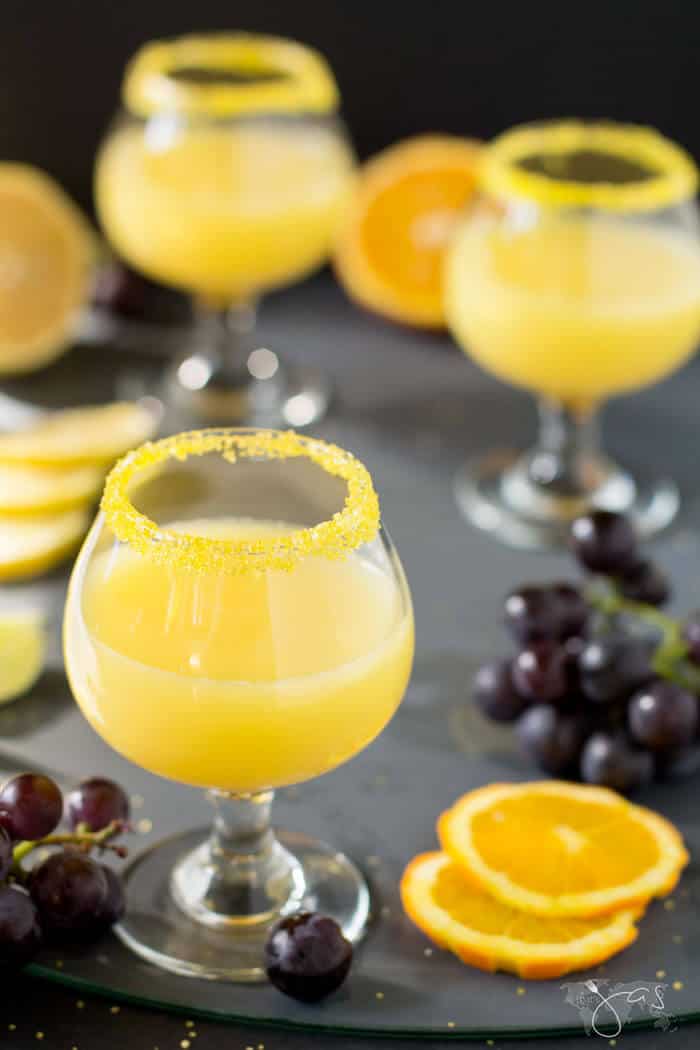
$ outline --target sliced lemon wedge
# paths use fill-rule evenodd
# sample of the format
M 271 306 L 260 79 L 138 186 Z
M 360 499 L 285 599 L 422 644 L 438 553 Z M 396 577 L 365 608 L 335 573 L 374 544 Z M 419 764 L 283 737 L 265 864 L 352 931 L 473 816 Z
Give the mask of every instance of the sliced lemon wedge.
M 71 510 L 61 514 L 40 516 L 29 519 L 0 519 L 0 582 L 38 575 L 54 567 L 75 550 L 87 529 L 91 518 L 89 510 Z
M 89 466 L 66 470 L 57 470 L 20 464 L 0 464 L 0 516 L 31 516 L 58 513 L 83 506 L 93 501 L 98 495 L 104 480 L 104 471 L 98 467 Z
M 39 467 L 70 468 L 87 465 L 109 464 L 132 448 L 141 444 L 154 435 L 159 422 L 159 415 L 156 409 L 157 402 L 117 402 L 105 405 L 59 411 L 46 416 L 30 427 L 22 430 L 0 435 L 0 463 L 20 463 Z
M 40 613 L 33 611 L 22 613 L 0 613 L 0 704 L 8 703 L 28 691 L 40 675 L 44 665 L 46 650 L 46 634 L 43 619 Z

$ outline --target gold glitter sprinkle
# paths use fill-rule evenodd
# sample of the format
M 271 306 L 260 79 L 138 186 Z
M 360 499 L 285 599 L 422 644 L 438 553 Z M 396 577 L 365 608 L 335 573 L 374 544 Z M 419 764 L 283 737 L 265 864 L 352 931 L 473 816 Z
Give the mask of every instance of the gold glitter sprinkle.
M 431 948 L 425 948 L 424 951 L 424 956 L 429 957 L 433 956 L 433 949 Z
M 143 807 L 144 803 L 144 797 L 138 794 L 133 794 L 130 799 L 132 807 L 138 809 Z
M 257 1050 L 265 1050 L 264 1044 L 263 1043 L 259 1043 L 257 1047 Z
M 152 821 L 148 818 L 143 818 L 137 822 L 136 827 L 137 831 L 142 834 L 148 834 L 152 830 L 153 826 Z
M 190 1028 L 194 1027 L 195 1022 L 192 1020 L 186 1020 L 185 1023 L 185 1027 Z
M 666 976 L 666 972 L 664 969 L 660 969 L 656 971 L 656 978 L 658 979 L 662 979 Z
M 375 785 L 380 787 L 386 784 L 388 779 L 385 775 L 382 774 L 375 776 L 374 781 Z
M 384 993 L 380 991 L 379 991 L 375 993 L 375 996 L 377 1000 L 383 1000 L 384 998 Z
M 455 1026 L 455 1022 L 453 1021 L 448 1021 L 447 1023 L 447 1027 L 450 1028 L 454 1028 Z
M 85 1002 L 81 1000 L 77 1000 L 76 1003 L 76 1007 L 79 1009 L 83 1009 L 85 1006 Z
M 64 964 L 63 960 L 59 959 L 55 961 L 55 967 L 58 969 L 62 969 L 64 965 Z
M 491 1039 L 487 1039 L 486 1041 L 486 1045 L 490 1047 L 495 1045 L 494 1042 L 495 1041 Z
M 388 918 L 391 914 L 391 910 L 389 906 L 383 905 L 380 911 L 380 915 L 384 918 Z
M 672 987 L 674 990 L 679 991 L 683 989 L 684 985 L 682 981 L 678 980 L 677 980 L 673 982 Z
M 671 898 L 664 901 L 664 905 L 665 910 L 670 911 L 674 910 L 676 905 L 675 906 L 675 901 Z
M 373 867 L 377 867 L 382 863 L 379 857 L 375 855 L 371 855 L 366 858 L 368 866 Z
M 263 431 L 248 433 L 210 429 L 184 433 L 155 442 L 148 442 L 121 459 L 107 478 L 101 504 L 106 520 L 117 539 L 127 543 L 140 554 L 196 572 L 209 571 L 232 574 L 255 573 L 272 569 L 289 570 L 303 557 L 315 553 L 335 560 L 375 538 L 379 525 L 379 505 L 370 474 L 361 462 L 340 447 L 291 431 Z M 239 458 L 272 460 L 305 457 L 327 473 L 346 481 L 347 491 L 343 507 L 330 518 L 311 527 L 298 529 L 286 534 L 253 540 L 216 539 L 162 528 L 135 508 L 129 494 L 133 483 L 141 473 L 172 458 L 180 461 L 213 452 L 233 463 Z
M 677 944 L 679 944 L 683 943 L 683 936 L 679 934 L 674 934 L 672 937 L 672 941 Z
M 13 1023 L 9 1023 L 11 1024 L 8 1024 L 8 1030 L 11 1031 L 15 1031 L 17 1026 Z
M 180 1047 L 184 1050 L 189 1050 L 190 1044 L 191 1046 L 189 1039 L 184 1039 L 180 1041 Z
M 616 1047 L 617 1045 L 617 1040 L 613 1038 L 609 1040 L 609 1045 L 612 1047 Z
M 516 989 L 516 995 L 519 996 L 523 996 L 526 994 L 526 990 L 524 987 L 520 986 Z
M 35 1038 L 40 1041 L 44 1039 L 44 1032 L 42 1031 L 37 1031 L 35 1034 Z

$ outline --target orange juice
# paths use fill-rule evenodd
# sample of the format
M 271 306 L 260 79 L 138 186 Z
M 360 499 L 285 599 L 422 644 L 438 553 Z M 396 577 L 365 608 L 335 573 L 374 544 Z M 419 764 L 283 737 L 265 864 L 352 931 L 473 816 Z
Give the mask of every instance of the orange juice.
M 102 223 L 116 250 L 138 269 L 160 281 L 213 301 L 230 302 L 294 281 L 321 264 L 327 255 L 351 185 L 353 160 L 349 147 L 331 127 L 280 124 L 271 120 L 218 126 L 214 123 L 180 129 L 162 119 L 149 127 L 126 126 L 109 137 L 98 158 L 96 172 L 96 199 Z
M 292 569 L 239 575 L 190 572 L 185 568 L 141 557 L 125 545 L 90 556 L 88 541 L 74 573 L 66 614 L 66 655 L 74 694 L 88 720 L 117 751 L 154 773 L 194 785 L 248 793 L 321 775 L 356 754 L 378 734 L 392 716 L 405 691 L 413 655 L 413 620 L 394 581 L 355 551 L 341 561 L 310 555 Z M 277 523 L 218 520 L 186 523 L 187 532 L 219 538 L 258 538 L 286 531 Z M 82 589 L 82 609 L 75 606 Z
M 465 224 L 456 239 L 447 264 L 446 303 L 451 329 L 470 356 L 498 377 L 564 403 L 584 405 L 658 381 L 690 355 L 700 338 L 700 246 L 690 234 L 662 228 L 651 221 L 631 223 L 621 218 L 579 218 L 554 214 L 522 229 L 493 225 L 484 219 Z

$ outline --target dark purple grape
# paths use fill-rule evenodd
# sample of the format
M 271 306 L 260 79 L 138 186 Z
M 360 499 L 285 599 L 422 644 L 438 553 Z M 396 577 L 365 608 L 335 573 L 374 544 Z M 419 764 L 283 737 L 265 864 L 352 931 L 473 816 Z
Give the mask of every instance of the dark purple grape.
M 518 693 L 527 700 L 545 703 L 552 703 L 566 698 L 568 691 L 567 658 L 564 647 L 552 641 L 540 641 L 521 650 L 513 661 L 513 683 Z
M 39 774 L 26 773 L 13 777 L 0 788 L 0 824 L 14 840 L 34 840 L 42 838 L 52 833 L 61 819 L 63 807 L 63 798 L 57 785 L 48 777 Z
M 115 261 L 104 266 L 98 272 L 93 290 L 92 299 L 94 304 L 116 315 L 133 318 L 143 317 L 146 311 L 149 287 L 141 276 L 119 262 Z
M 66 819 L 71 828 L 75 829 L 79 824 L 85 824 L 92 832 L 101 830 L 114 821 L 127 821 L 130 813 L 129 799 L 121 787 L 107 778 L 95 777 L 83 781 L 69 793 L 66 802 Z
M 639 559 L 621 576 L 616 578 L 617 585 L 622 594 L 630 600 L 655 606 L 660 606 L 667 602 L 671 594 L 670 584 L 664 573 L 651 560 Z
M 543 770 L 553 775 L 561 774 L 571 767 L 577 760 L 586 735 L 586 721 L 579 713 L 563 713 L 548 704 L 537 704 L 526 711 L 518 721 L 516 730 L 522 750 Z
M 614 703 L 625 698 L 653 677 L 651 665 L 652 648 L 648 642 L 630 638 L 611 637 L 603 639 L 595 639 L 586 644 L 578 658 L 580 688 L 585 697 L 595 703 L 605 704 Z
M 560 629 L 560 605 L 549 587 L 536 585 L 524 585 L 511 592 L 505 599 L 504 612 L 506 626 L 517 643 L 525 645 L 534 642 L 558 638 Z
M 622 732 L 613 733 L 600 731 L 591 735 L 583 747 L 580 766 L 582 779 L 587 783 L 610 788 L 624 793 L 632 791 L 650 781 L 654 774 L 654 760 L 649 752 L 634 748 Z
M 631 736 L 640 745 L 656 752 L 670 751 L 690 745 L 694 740 L 698 727 L 698 698 L 672 682 L 662 679 L 656 679 L 639 691 L 630 701 L 628 709 L 628 725 Z
M 551 585 L 551 590 L 556 600 L 558 606 L 559 626 L 558 636 L 561 640 L 581 635 L 585 631 L 590 613 L 590 608 L 583 595 L 577 587 L 567 582 L 558 582 Z
M 331 918 L 308 912 L 302 912 L 282 919 L 271 930 L 265 948 L 265 966 L 269 980 L 284 994 L 304 1002 L 316 1002 L 324 998 L 339 987 L 348 975 L 353 955 L 352 944 L 345 938 L 339 925 Z
M 596 510 L 576 518 L 572 523 L 571 532 L 572 546 L 575 555 L 582 566 L 592 572 L 616 575 L 623 573 L 637 558 L 637 539 L 633 526 L 624 515 L 610 511 Z
M 109 885 L 103 866 L 87 855 L 76 850 L 66 849 L 52 855 L 40 864 L 32 873 L 30 881 L 30 892 L 39 912 L 40 921 L 45 934 L 57 940 L 69 941 L 83 941 L 93 939 L 104 931 L 105 925 L 102 917 L 108 902 Z
M 42 934 L 37 910 L 29 894 L 17 885 L 2 885 L 0 889 L 0 970 L 19 968 L 32 960 L 41 946 Z
M 123 882 L 114 870 L 104 865 L 100 865 L 107 882 L 107 896 L 99 916 L 105 928 L 109 928 L 123 917 L 126 905 Z
M 657 776 L 663 780 L 672 780 L 684 778 L 700 772 L 700 744 L 696 743 L 671 752 L 662 753 L 657 756 Z
M 682 627 L 682 636 L 688 650 L 688 659 L 694 663 L 700 665 L 700 610 L 688 615 Z
M 13 847 L 11 838 L 5 829 L 0 826 L 0 882 L 5 880 L 9 872 L 13 862 Z
M 518 694 L 513 685 L 511 674 L 512 665 L 510 660 L 503 660 L 484 665 L 477 671 L 474 682 L 474 699 L 477 706 L 484 715 L 493 721 L 506 723 L 515 721 L 527 706 L 527 701 Z

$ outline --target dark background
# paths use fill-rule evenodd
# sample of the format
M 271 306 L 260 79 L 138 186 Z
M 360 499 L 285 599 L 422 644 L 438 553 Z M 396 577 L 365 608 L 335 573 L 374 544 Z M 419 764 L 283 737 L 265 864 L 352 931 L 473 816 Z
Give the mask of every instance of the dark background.
M 700 76 L 700 5 L 694 0 L 594 0 L 584 4 L 535 0 L 183 0 L 0 0 L 0 158 L 30 161 L 51 171 L 86 205 L 90 200 L 91 165 L 98 139 L 116 106 L 123 64 L 142 40 L 196 30 L 237 28 L 290 35 L 321 48 L 335 69 L 344 99 L 344 112 L 362 157 L 399 138 L 422 131 L 438 130 L 488 137 L 514 122 L 546 116 L 598 116 L 651 123 L 683 143 L 700 159 L 698 87 Z

